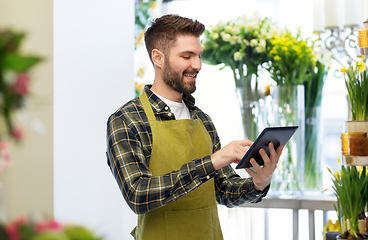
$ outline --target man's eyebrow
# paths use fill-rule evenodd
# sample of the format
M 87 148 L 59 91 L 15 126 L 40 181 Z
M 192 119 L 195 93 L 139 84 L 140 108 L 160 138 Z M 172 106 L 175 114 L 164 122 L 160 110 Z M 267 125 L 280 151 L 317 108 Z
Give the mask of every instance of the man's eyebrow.
M 185 51 L 184 51 L 179 54 L 189 54 L 198 55 L 194 52 L 189 50 Z M 203 52 L 203 50 L 202 50 L 199 55 L 201 55 Z

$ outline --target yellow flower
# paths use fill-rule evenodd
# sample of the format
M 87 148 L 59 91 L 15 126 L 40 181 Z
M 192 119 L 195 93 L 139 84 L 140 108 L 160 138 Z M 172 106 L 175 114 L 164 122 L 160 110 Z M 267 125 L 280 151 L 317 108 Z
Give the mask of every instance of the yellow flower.
M 345 74 L 346 74 L 347 71 L 348 73 L 348 68 L 344 66 L 341 70 L 340 68 L 340 72 L 341 72 Z
M 154 2 L 152 2 L 150 8 L 153 9 L 155 8 L 157 4 L 156 1 Z
M 356 67 L 359 73 L 365 71 L 366 67 L 364 62 L 363 61 L 359 61 L 356 63 Z
M 274 58 L 275 61 L 277 61 L 281 59 L 280 57 L 276 55 Z
M 136 38 L 135 46 L 140 45 L 142 44 L 142 40 L 144 36 L 144 31 L 142 31 L 139 38 Z
M 137 72 L 137 76 L 140 76 L 138 77 L 143 78 L 144 72 L 144 71 L 141 67 Z
M 140 84 L 136 82 L 135 83 L 135 87 L 136 91 L 138 91 L 140 93 L 143 91 L 145 84 Z
M 327 224 L 324 227 L 324 232 L 339 232 L 341 227 L 340 223 L 337 219 L 335 223 L 333 223 L 330 219 Z

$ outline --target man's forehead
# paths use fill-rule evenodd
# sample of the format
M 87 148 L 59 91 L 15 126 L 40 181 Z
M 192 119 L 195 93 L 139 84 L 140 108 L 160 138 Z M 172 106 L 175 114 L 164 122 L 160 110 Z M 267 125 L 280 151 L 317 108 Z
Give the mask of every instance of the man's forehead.
M 203 51 L 202 47 L 200 43 L 200 39 L 195 36 L 191 35 L 179 35 L 178 37 L 177 35 L 176 41 L 171 45 L 171 49 L 181 53 L 190 53 L 199 54 L 203 52 Z

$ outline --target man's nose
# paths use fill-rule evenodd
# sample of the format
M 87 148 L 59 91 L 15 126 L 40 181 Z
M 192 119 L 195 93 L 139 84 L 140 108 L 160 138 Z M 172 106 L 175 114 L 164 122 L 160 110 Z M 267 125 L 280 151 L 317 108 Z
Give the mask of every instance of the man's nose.
M 201 63 L 201 59 L 198 55 L 197 57 L 193 58 L 192 64 L 192 68 L 199 71 L 200 69 L 201 71 L 202 61 Z

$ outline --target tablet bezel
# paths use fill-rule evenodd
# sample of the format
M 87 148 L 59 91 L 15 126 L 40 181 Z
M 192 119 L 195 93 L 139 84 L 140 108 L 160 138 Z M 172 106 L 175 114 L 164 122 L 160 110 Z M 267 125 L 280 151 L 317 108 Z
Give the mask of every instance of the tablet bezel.
M 256 140 L 248 150 L 246 154 L 244 155 L 242 159 L 236 167 L 236 169 L 249 168 L 253 167 L 250 162 L 249 162 L 251 158 L 255 158 L 255 159 L 260 166 L 264 165 L 263 159 L 259 153 L 259 151 L 262 147 L 265 150 L 267 155 L 269 156 L 269 151 L 268 144 L 272 141 L 276 150 L 281 144 L 285 146 L 290 139 L 294 134 L 298 128 L 298 126 L 285 126 L 283 127 L 266 127 L 257 138 Z

